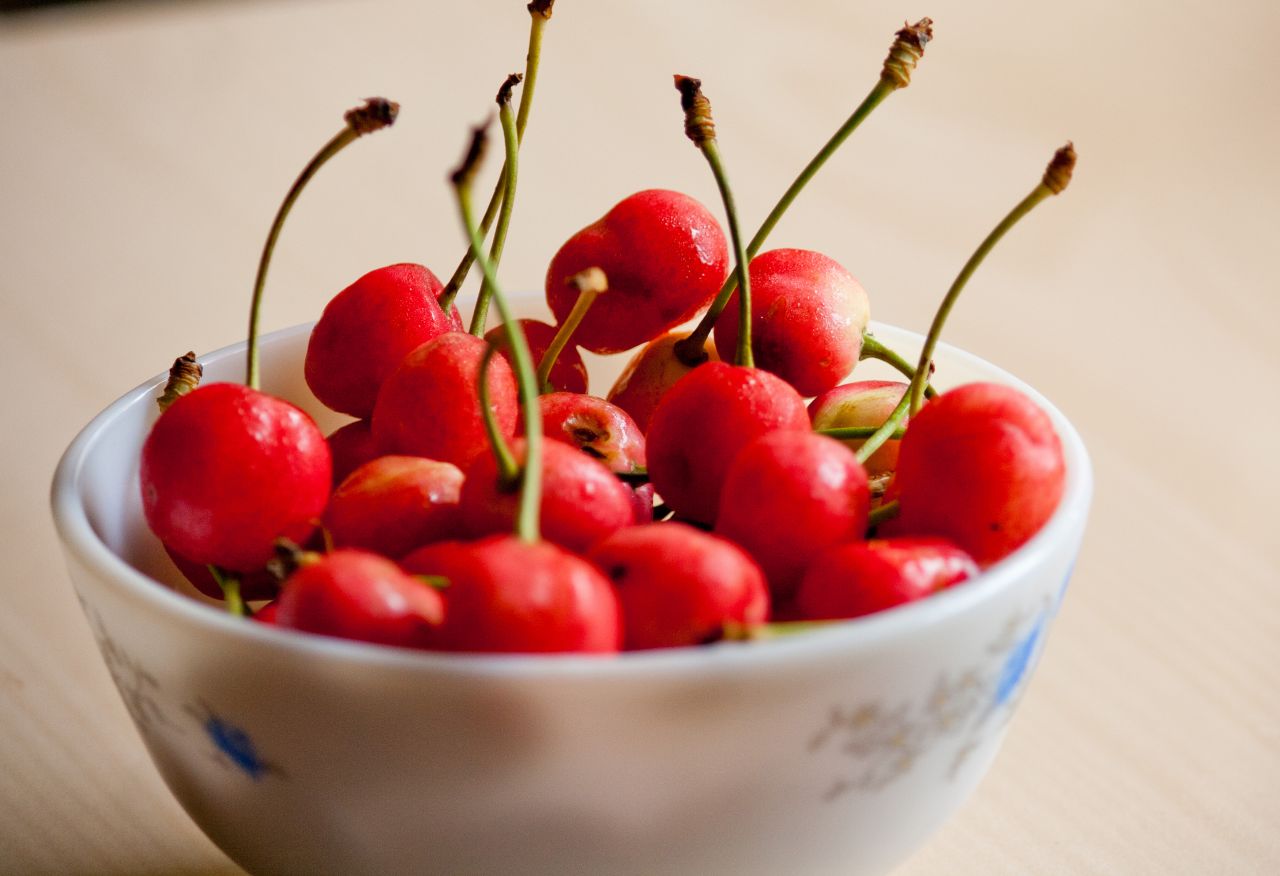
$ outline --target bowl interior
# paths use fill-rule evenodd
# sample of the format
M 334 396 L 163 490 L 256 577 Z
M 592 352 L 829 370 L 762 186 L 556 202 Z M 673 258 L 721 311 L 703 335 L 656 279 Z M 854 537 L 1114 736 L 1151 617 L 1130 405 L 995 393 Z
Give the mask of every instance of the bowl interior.
M 54 516 L 66 547 L 82 560 L 137 596 L 203 625 L 222 626 L 234 635 L 274 636 L 286 647 L 335 650 L 363 659 L 385 659 L 394 649 L 292 635 L 271 629 L 250 629 L 211 605 L 200 605 L 198 594 L 184 582 L 144 523 L 137 479 L 140 446 L 159 412 L 153 401 L 165 379 L 160 374 L 120 398 L 98 416 L 77 437 L 60 463 L 53 489 Z M 1053 518 L 1030 543 L 965 585 L 899 609 L 769 644 L 769 650 L 815 647 L 807 643 L 840 639 L 846 646 L 861 639 L 870 642 L 902 626 L 928 622 L 1004 585 L 1070 528 L 1070 521 L 1084 516 L 1092 489 L 1088 458 L 1075 428 L 1041 395 L 1001 369 L 973 355 L 942 344 L 936 356 L 939 389 L 977 380 L 1008 383 L 1029 394 L 1050 415 L 1063 442 L 1068 471 L 1064 498 Z M 270 333 L 262 339 L 263 389 L 287 399 L 309 412 L 326 433 L 351 419 L 324 408 L 310 392 L 302 376 L 302 364 L 311 325 L 300 325 Z M 243 380 L 244 343 L 237 343 L 201 358 L 206 382 Z M 586 354 L 594 392 L 603 393 L 626 362 L 627 356 L 601 357 Z M 911 359 L 918 352 L 922 336 L 896 327 L 872 324 L 876 337 Z M 743 660 L 743 654 L 766 648 L 695 649 L 703 660 Z M 624 662 L 697 660 L 672 652 L 628 654 Z M 895 374 L 878 362 L 866 361 L 857 368 L 858 379 Z M 545 308 L 531 295 L 518 298 L 520 313 L 541 316 Z M 436 655 L 404 654 L 392 659 L 431 659 Z

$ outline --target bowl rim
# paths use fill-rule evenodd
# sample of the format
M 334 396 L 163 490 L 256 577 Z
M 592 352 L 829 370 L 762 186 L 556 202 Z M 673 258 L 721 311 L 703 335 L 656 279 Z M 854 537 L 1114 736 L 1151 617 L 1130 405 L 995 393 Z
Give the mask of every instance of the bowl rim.
M 115 422 L 132 406 L 152 399 L 168 374 L 151 377 L 101 410 L 75 437 L 57 464 L 51 488 L 51 504 L 55 525 L 65 550 L 87 569 L 134 601 L 139 602 L 173 622 L 303 656 L 324 657 L 356 664 L 474 677 L 543 677 L 590 676 L 604 679 L 657 674 L 712 676 L 752 670 L 766 664 L 819 660 L 835 652 L 854 653 L 873 649 L 892 639 L 929 629 L 997 597 L 1053 554 L 1060 539 L 1070 539 L 1087 514 L 1093 488 L 1092 466 L 1081 437 L 1067 418 L 1038 391 L 992 363 L 952 345 L 940 342 L 935 357 L 956 360 L 989 373 L 985 379 L 1006 383 L 1026 393 L 1049 415 L 1062 443 L 1068 470 L 1062 499 L 1051 518 L 1026 544 L 964 584 L 890 610 L 766 641 L 595 655 L 573 654 L 463 654 L 422 651 L 292 632 L 245 621 L 182 594 L 134 568 L 108 547 L 92 528 L 81 494 L 85 465 L 90 453 Z M 315 323 L 303 323 L 263 335 L 263 347 L 310 331 Z M 244 340 L 199 358 L 205 366 L 244 354 Z M 869 332 L 886 331 L 920 347 L 924 338 L 918 333 L 872 321 Z

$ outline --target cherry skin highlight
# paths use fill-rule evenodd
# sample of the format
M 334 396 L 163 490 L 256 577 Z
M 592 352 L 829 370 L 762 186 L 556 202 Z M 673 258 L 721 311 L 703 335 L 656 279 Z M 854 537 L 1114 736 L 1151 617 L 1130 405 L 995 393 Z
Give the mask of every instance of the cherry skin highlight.
M 801 431 L 773 431 L 754 440 L 738 453 L 725 477 L 715 531 L 744 548 L 764 569 L 773 597 L 781 602 L 794 596 L 805 570 L 814 556 L 832 546 L 864 539 L 868 523 L 870 493 L 866 472 L 850 450 L 832 438 Z
M 539 397 L 544 435 L 551 439 L 574 446 L 603 463 L 613 472 L 628 473 L 644 469 L 646 464 L 644 437 L 631 417 L 619 408 L 600 398 L 577 393 L 555 392 Z
M 635 347 L 692 318 L 715 297 L 729 269 L 728 245 L 724 234 L 710 211 L 695 199 L 675 191 L 647 190 L 631 195 L 613 207 L 604 217 L 573 235 L 552 258 L 546 277 L 546 299 L 558 322 L 566 319 L 579 295 L 568 279 L 589 268 L 598 267 L 608 276 L 609 292 L 596 301 L 572 337 L 573 343 L 597 353 L 616 353 Z
M 809 431 L 810 425 L 803 400 L 791 385 L 766 371 L 711 361 L 693 370 L 673 386 L 657 406 L 646 439 L 650 478 L 658 494 L 680 517 L 713 525 L 719 509 L 722 485 L 729 468 L 738 452 L 758 436 L 777 430 Z
M 333 431 L 326 439 L 331 452 L 333 473 L 333 483 L 335 487 L 340 483 L 358 467 L 378 457 L 380 453 L 372 432 L 371 421 L 366 419 L 353 421 Z
M 815 396 L 832 388 L 851 372 L 859 360 L 863 334 L 870 318 L 867 292 L 841 265 L 821 253 L 794 249 L 779 249 L 760 254 L 750 262 L 752 318 L 751 339 L 755 365 L 788 380 L 803 396 Z M 738 339 L 738 292 L 734 293 L 714 328 L 715 345 L 722 359 L 733 360 Z
M 372 431 L 382 453 L 420 456 L 451 463 L 464 470 L 477 456 L 488 453 L 488 441 L 477 391 L 480 364 L 488 345 L 483 339 L 459 332 L 449 332 L 421 346 L 409 354 L 383 385 L 373 414 Z M 495 355 L 489 365 L 487 379 L 492 410 L 501 435 L 509 439 L 514 434 L 518 416 L 518 397 L 514 375 L 504 359 Z
M 634 524 L 636 512 L 633 491 L 598 461 L 565 443 L 548 441 L 542 447 L 542 495 L 540 507 L 541 535 L 546 539 L 574 551 L 584 551 L 600 539 L 620 529 Z M 501 484 L 496 461 L 490 452 L 479 456 L 467 472 L 460 498 L 461 513 L 467 532 L 474 537 L 511 531 L 516 520 L 519 495 L 516 489 L 507 489 Z M 521 465 L 524 461 L 525 441 L 517 438 L 512 444 L 512 452 Z
M 588 374 L 586 366 L 577 348 L 571 344 L 565 346 L 556 359 L 549 374 L 548 382 L 554 392 L 586 393 L 588 386 Z M 519 319 L 516 324 L 523 330 L 535 369 L 539 364 L 555 336 L 558 329 L 544 322 L 531 319 Z M 485 340 L 497 348 L 506 361 L 514 368 L 505 326 L 499 325 L 485 333 Z
M 620 650 L 621 626 L 617 597 L 609 583 L 592 564 L 548 542 L 527 543 L 510 536 L 495 536 L 473 543 L 443 542 L 415 551 L 401 562 L 410 573 L 441 576 L 449 582 L 444 591 L 447 618 L 442 634 L 442 647 L 450 651 L 524 653 L 610 653 Z
M 372 414 L 381 385 L 410 351 L 446 332 L 464 330 L 456 306 L 446 315 L 437 301 L 444 287 L 432 272 L 420 264 L 394 264 L 369 272 L 336 295 L 325 308 L 310 337 L 304 367 L 305 378 L 314 395 L 331 409 L 365 419 Z
M 920 599 L 976 575 L 979 569 L 971 557 L 955 545 L 943 539 L 929 538 L 898 538 L 840 545 L 822 554 L 810 565 L 800 585 L 795 604 L 799 617 L 809 620 L 829 620 L 859 617 Z
M 346 639 L 413 648 L 433 648 L 444 617 L 443 600 L 432 587 L 406 573 L 392 561 L 368 552 L 352 549 L 332 551 L 315 562 L 301 567 L 288 579 L 276 603 L 276 625 Z
M 628 363 L 609 392 L 606 399 L 630 415 L 642 432 L 647 432 L 655 409 L 660 400 L 675 383 L 691 371 L 693 366 L 686 365 L 675 355 L 674 346 L 688 336 L 688 332 L 666 334 L 648 343 Z M 717 361 L 719 357 L 710 339 L 703 345 L 709 361 Z
M 330 491 L 331 457 L 323 435 L 307 413 L 282 400 L 238 384 L 216 383 L 202 386 L 175 401 L 154 425 L 142 448 L 140 478 L 143 506 L 148 526 L 162 542 L 195 564 L 212 564 L 241 573 L 261 569 L 274 555 L 274 543 L 281 537 L 305 543 L 326 504 Z
M 680 523 L 659 523 L 625 529 L 596 544 L 587 557 L 609 577 L 615 587 L 622 610 L 625 648 L 631 650 L 706 644 L 722 638 L 726 624 L 753 626 L 764 623 L 769 617 L 769 595 L 762 572 L 751 558 L 729 541 Z
M 356 469 L 333 493 L 323 519 L 336 547 L 357 547 L 396 559 L 423 545 L 460 536 L 463 527 L 458 503 L 463 481 L 463 473 L 453 464 L 418 457 L 389 455 L 380 457 Z
M 839 385 L 812 400 L 808 408 L 813 428 L 817 430 L 832 428 L 863 427 L 879 427 L 886 421 L 901 399 L 908 387 L 907 383 L 896 381 L 868 380 Z M 897 464 L 900 439 L 888 439 L 863 463 L 870 477 L 878 477 L 893 471 Z M 861 447 L 865 439 L 837 439 L 854 451 Z M 903 417 L 902 426 L 906 427 L 910 419 Z
M 1062 496 L 1066 474 L 1062 446 L 1048 415 L 1020 391 L 1000 384 L 973 383 L 948 391 L 921 408 L 902 440 L 894 486 L 902 508 L 892 530 L 896 533 L 939 536 L 952 540 L 985 568 L 1027 542 L 1053 514 Z

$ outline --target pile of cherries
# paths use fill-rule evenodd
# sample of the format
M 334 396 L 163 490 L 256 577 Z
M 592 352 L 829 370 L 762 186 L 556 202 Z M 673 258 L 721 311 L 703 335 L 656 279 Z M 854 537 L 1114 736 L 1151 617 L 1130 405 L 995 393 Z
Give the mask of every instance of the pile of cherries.
M 797 178 L 749 244 L 741 237 L 706 98 L 697 80 L 677 76 L 687 134 L 712 166 L 730 226 L 728 237 L 709 208 L 678 191 L 648 190 L 631 195 L 567 240 L 549 262 L 545 296 L 557 324 L 511 317 L 496 272 L 515 195 L 516 167 L 550 1 L 532 3 L 529 67 L 507 80 L 497 98 L 505 148 L 504 173 L 480 223 L 471 214 L 470 189 L 487 137 L 480 128 L 452 181 L 471 248 L 448 284 L 420 264 L 396 264 L 370 271 L 332 298 L 313 329 L 304 374 L 316 399 L 353 420 L 326 437 L 303 410 L 257 389 L 257 312 L 272 247 L 294 199 L 318 167 L 355 139 L 394 122 L 397 105 L 377 98 L 346 114 L 346 125 L 307 166 L 279 212 L 260 263 L 250 334 L 247 384 L 199 384 L 199 366 L 191 354 L 175 363 L 158 418 L 141 452 L 141 486 L 146 520 L 194 586 L 256 620 L 307 632 L 406 647 L 467 652 L 616 652 L 758 637 L 795 623 L 852 618 L 913 601 L 969 578 L 1024 544 L 1055 511 L 1065 482 L 1062 449 L 1048 416 L 1020 392 L 999 384 L 970 384 L 937 395 L 930 385 L 933 345 L 963 283 L 998 238 L 1038 201 L 1065 188 L 1075 157 L 1069 145 L 1056 153 L 1041 183 L 983 242 L 943 301 L 918 362 L 909 363 L 868 334 L 868 295 L 847 269 L 823 254 L 794 248 L 758 252 L 777 219 L 831 153 L 885 96 L 905 86 L 932 33 L 928 18 L 898 32 L 872 94 Z M 592 395 L 579 347 L 600 355 L 635 351 L 620 378 L 604 396 Z M 468 332 L 454 300 L 474 261 L 485 276 Z M 907 380 L 841 382 L 866 357 L 890 362 Z M 486 332 L 488 303 L 497 305 L 502 323 Z M 493 242 L 486 255 L 482 241 L 496 218 Z M 523 77 L 519 115 L 510 104 Z

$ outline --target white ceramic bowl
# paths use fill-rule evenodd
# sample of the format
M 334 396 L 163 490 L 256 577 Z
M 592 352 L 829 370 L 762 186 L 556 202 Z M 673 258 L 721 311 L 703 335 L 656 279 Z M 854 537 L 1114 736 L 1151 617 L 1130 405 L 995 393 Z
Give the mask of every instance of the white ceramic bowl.
M 1045 399 L 1001 370 L 945 345 L 936 356 L 943 387 L 977 379 L 1007 382 L 1029 393 L 1049 413 L 1063 441 L 1068 471 L 1064 501 L 1034 540 L 978 578 L 921 602 L 816 632 L 773 641 L 592 658 L 434 655 L 301 635 L 239 620 L 170 589 L 177 575 L 142 520 L 137 474 L 140 445 L 156 414 L 157 376 L 98 414 L 67 450 L 54 478 L 52 502 L 70 573 L 108 668 L 162 777 L 196 823 L 232 858 L 252 873 L 503 874 L 882 874 L 909 854 L 959 806 L 987 771 L 1042 646 L 1082 539 L 1091 491 L 1091 468 L 1077 432 Z M 298 326 L 264 338 L 265 388 L 309 409 L 327 430 L 338 421 L 319 407 L 300 376 L 309 326 Z M 206 381 L 242 379 L 242 343 L 205 357 Z M 909 354 L 919 349 L 920 336 L 878 325 L 877 337 Z

